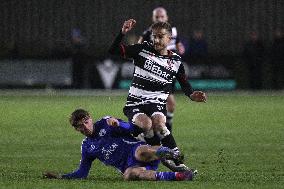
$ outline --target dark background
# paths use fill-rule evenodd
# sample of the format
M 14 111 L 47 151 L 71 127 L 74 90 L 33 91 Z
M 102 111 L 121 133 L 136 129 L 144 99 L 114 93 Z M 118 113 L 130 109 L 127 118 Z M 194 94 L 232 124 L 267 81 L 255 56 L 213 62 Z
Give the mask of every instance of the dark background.
M 58 58 L 70 56 L 72 49 L 70 41 L 70 35 L 72 28 L 79 28 L 85 38 L 87 45 L 84 51 L 88 56 L 94 57 L 105 57 L 108 48 L 114 37 L 118 32 L 124 20 L 128 18 L 133 18 L 137 20 L 137 24 L 132 34 L 140 35 L 151 23 L 152 10 L 158 6 L 162 6 L 167 9 L 171 24 L 177 26 L 179 35 L 186 39 L 189 39 L 194 29 L 203 29 L 208 45 L 209 56 L 213 58 L 208 63 L 218 61 L 224 63 L 233 68 L 236 78 L 239 83 L 241 88 L 245 88 L 249 85 L 245 81 L 248 75 L 246 68 L 242 63 L 241 57 L 243 50 L 243 44 L 247 40 L 248 32 L 255 31 L 259 33 L 260 38 L 263 42 L 265 47 L 265 53 L 269 54 L 269 49 L 272 43 L 274 30 L 278 28 L 283 29 L 284 17 L 284 0 L 278 0 L 174 0 L 153 1 L 147 0 L 142 1 L 125 0 L 16 0 L 0 0 L 0 55 L 3 59 L 11 57 L 14 58 Z M 264 88 L 269 88 L 271 82 L 270 75 L 273 74 L 269 65 L 269 56 L 265 60 L 264 66 L 262 72 L 264 72 Z

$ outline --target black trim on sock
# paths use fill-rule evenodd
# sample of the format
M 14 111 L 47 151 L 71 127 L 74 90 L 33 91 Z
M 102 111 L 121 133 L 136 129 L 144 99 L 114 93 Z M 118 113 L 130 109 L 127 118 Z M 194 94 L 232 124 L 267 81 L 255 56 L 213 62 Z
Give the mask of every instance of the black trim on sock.
M 155 145 L 161 145 L 160 139 L 156 134 L 151 138 L 144 137 L 146 138 L 144 138 L 147 144 L 154 146 Z
M 171 123 L 167 121 L 166 124 L 167 129 L 172 133 L 172 123 Z
M 173 149 L 177 147 L 175 140 L 172 134 L 167 135 L 165 138 L 164 137 L 161 141 L 162 145 L 171 149 Z
M 142 128 L 138 127 L 138 126 L 133 124 L 134 130 L 133 128 L 133 133 L 132 133 L 134 137 L 136 137 L 140 134 L 144 132 Z

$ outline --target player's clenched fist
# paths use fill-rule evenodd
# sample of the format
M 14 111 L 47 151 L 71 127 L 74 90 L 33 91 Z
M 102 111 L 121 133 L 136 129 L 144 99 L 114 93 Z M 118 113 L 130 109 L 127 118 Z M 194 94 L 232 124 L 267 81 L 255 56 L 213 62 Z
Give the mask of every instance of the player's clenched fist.
M 122 28 L 122 33 L 125 34 L 133 28 L 136 23 L 137 22 L 133 19 L 128 19 L 130 20 L 125 21 Z
M 117 119 L 110 117 L 112 118 L 107 119 L 107 124 L 111 126 L 115 127 L 119 126 L 119 121 Z
M 207 98 L 205 93 L 201 91 L 195 91 L 190 95 L 190 99 L 197 102 L 206 102 Z

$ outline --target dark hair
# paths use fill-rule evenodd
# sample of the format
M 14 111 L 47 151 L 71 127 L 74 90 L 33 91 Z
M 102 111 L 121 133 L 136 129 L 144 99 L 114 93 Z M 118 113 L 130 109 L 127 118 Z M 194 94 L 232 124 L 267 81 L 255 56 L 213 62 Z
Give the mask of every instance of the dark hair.
M 71 115 L 69 119 L 70 124 L 74 127 L 76 128 L 80 125 L 78 125 L 81 120 L 82 122 L 82 119 L 90 117 L 90 116 L 89 112 L 83 109 L 76 109 L 75 111 L 71 113 Z
M 172 29 L 171 25 L 167 22 L 159 22 L 152 24 L 151 28 L 152 32 L 154 30 L 158 30 L 165 29 L 168 33 L 172 34 Z

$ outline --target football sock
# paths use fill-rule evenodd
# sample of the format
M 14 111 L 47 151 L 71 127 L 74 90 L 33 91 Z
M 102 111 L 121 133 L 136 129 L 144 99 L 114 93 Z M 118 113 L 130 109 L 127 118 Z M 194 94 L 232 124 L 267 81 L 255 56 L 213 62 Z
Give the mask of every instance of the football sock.
M 140 134 L 143 133 L 143 129 L 132 123 L 131 124 L 133 130 L 132 133 L 134 137 L 136 137 Z
M 161 140 L 162 145 L 171 149 L 176 150 L 174 151 L 178 150 L 174 137 L 173 138 L 172 134 L 170 134 L 166 136 L 162 139 Z
M 144 134 L 145 138 L 150 138 L 154 137 L 154 133 L 153 129 L 152 129 L 148 131 L 144 131 Z
M 172 123 L 174 114 L 171 112 L 167 112 L 166 121 L 166 126 L 171 133 L 172 133 Z
M 156 172 L 155 177 L 156 175 L 156 180 L 163 181 L 167 181 L 176 180 L 176 173 L 174 172 Z
M 175 140 L 173 136 L 170 132 L 166 127 L 163 127 L 162 131 L 158 132 L 157 133 L 157 134 L 159 137 L 163 146 L 168 147 L 171 149 L 175 150 L 176 148 L 177 150 L 177 146 Z
M 156 152 L 156 156 L 160 158 L 166 158 L 164 157 L 166 153 L 167 154 L 171 151 L 168 147 L 164 147 L 162 146 L 158 148 Z
M 154 132 L 151 128 L 151 130 L 144 132 L 144 138 L 147 144 L 152 145 L 160 145 L 160 141 L 159 136 L 158 138 L 155 134 L 154 136 Z
M 154 135 L 154 136 L 150 138 L 144 137 L 145 140 L 147 144 L 151 145 L 152 146 L 157 146 L 161 145 L 160 138 L 156 135 Z

